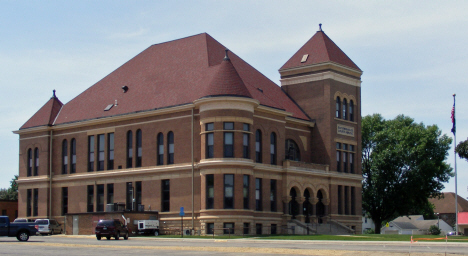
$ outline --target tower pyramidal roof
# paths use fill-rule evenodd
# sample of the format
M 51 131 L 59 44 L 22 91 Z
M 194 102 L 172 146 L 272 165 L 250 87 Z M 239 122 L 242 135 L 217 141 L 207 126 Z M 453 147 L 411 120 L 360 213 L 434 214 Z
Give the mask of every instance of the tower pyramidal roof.
M 41 107 L 20 129 L 27 128 L 29 128 L 41 126 L 49 126 L 53 124 L 59 112 L 63 105 L 63 103 L 57 98 L 55 94 L 55 89 L 53 92 L 53 96 L 48 100 L 46 104 Z
M 310 38 L 288 61 L 279 69 L 281 70 L 316 64 L 331 62 L 345 66 L 356 70 L 361 71 L 361 70 L 322 30 L 320 23 L 320 28 L 312 38 Z

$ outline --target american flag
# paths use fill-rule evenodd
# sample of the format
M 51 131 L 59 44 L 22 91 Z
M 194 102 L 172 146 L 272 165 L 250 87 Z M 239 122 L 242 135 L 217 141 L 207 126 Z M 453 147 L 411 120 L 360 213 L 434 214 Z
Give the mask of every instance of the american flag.
M 455 103 L 454 103 L 451 113 L 451 117 L 453 125 L 452 130 L 451 128 L 451 132 L 455 134 L 456 133 L 456 129 L 455 114 Z

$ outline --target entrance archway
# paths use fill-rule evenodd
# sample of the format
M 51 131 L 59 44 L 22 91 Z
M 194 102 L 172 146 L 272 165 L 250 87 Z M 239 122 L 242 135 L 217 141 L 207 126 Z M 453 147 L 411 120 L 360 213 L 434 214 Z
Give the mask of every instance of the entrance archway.
M 323 195 L 320 189 L 317 194 L 317 197 L 318 201 L 316 205 L 316 214 L 318 218 L 318 222 L 321 223 L 323 223 L 323 218 L 325 214 L 325 205 L 323 203 Z
M 294 220 L 299 213 L 299 205 L 297 201 L 297 192 L 295 188 L 291 188 L 290 192 L 291 200 L 289 203 L 289 205 L 290 213 L 288 213 L 292 216 L 292 220 L 293 218 Z

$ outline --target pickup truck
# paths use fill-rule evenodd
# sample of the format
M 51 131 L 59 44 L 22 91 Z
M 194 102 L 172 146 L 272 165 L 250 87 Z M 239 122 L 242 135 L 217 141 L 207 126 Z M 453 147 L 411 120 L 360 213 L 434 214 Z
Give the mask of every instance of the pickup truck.
M 28 241 L 30 236 L 32 235 L 36 235 L 38 232 L 37 228 L 35 227 L 35 223 L 22 222 L 10 223 L 9 217 L 7 216 L 0 216 L 0 236 L 16 237 L 18 240 L 24 242 L 24 241 Z

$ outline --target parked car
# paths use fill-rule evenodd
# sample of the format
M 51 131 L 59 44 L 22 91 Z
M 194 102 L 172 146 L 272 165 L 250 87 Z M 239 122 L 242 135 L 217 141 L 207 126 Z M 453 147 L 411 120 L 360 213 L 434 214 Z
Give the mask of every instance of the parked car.
M 447 233 L 447 236 L 452 236 L 459 235 L 463 236 L 464 234 L 462 232 L 458 232 L 458 233 L 457 235 L 455 231 L 451 231 Z
M 24 223 L 27 222 L 32 223 L 30 222 L 34 223 L 35 221 L 35 220 L 23 218 L 16 218 L 13 222 L 15 223 L 20 222 Z
M 37 219 L 35 222 L 37 226 L 38 224 L 38 230 L 40 234 L 44 235 L 45 234 L 51 235 L 55 234 L 59 234 L 62 233 L 62 229 L 61 226 L 56 220 L 52 219 Z
M 19 222 L 14 223 L 13 221 L 11 224 L 8 216 L 0 216 L 0 236 L 16 237 L 20 242 L 28 241 L 29 237 L 38 234 L 38 231 L 36 226 L 35 228 L 35 223 Z
M 116 219 L 112 220 L 100 220 L 97 224 L 95 230 L 95 232 L 97 240 L 101 240 L 101 237 L 106 237 L 108 241 L 112 237 L 114 237 L 117 241 L 122 235 L 125 240 L 127 240 L 129 236 L 129 232 L 127 226 L 123 224 L 120 220 Z

